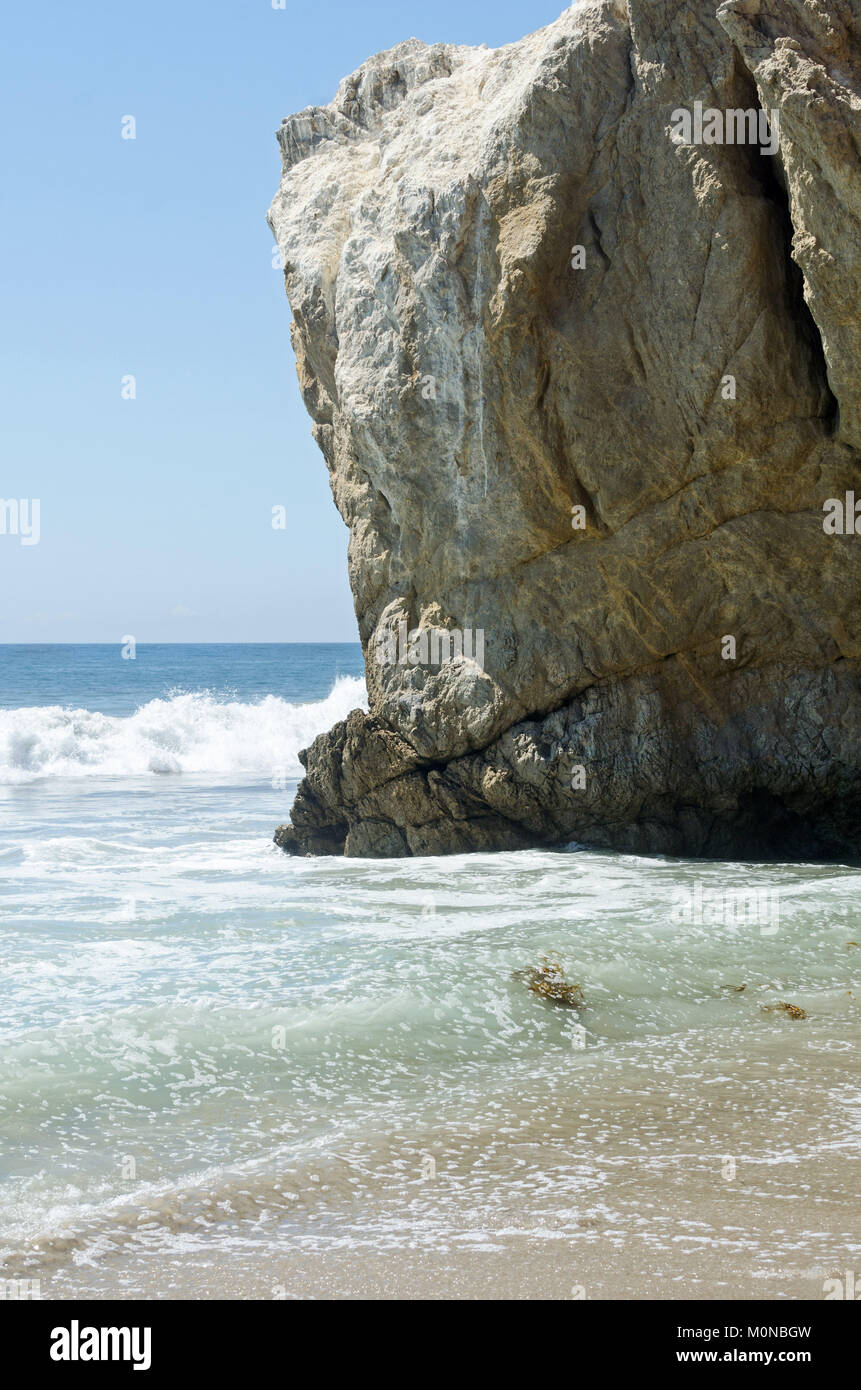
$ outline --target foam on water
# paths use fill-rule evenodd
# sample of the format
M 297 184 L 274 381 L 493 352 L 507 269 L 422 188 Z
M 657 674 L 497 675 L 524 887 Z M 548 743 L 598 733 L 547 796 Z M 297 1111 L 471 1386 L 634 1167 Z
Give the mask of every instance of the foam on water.
M 288 858 L 271 844 L 272 829 L 288 812 L 301 746 L 365 699 L 363 682 L 343 677 L 324 700 L 291 704 L 273 695 L 251 701 L 199 691 L 150 700 L 125 718 L 54 705 L 0 712 L 0 989 L 0 1115 L 0 1252 L 12 1276 L 74 1279 L 81 1266 L 138 1251 L 232 1250 L 259 1242 L 294 1248 L 408 1249 L 414 1240 L 436 1248 L 510 1249 L 511 1240 L 591 1239 L 589 1221 L 648 1234 L 656 1250 L 666 1245 L 664 1182 L 681 1173 L 698 1220 L 722 1153 L 747 1153 L 754 1188 L 783 1202 L 787 1170 L 828 1161 L 835 1219 L 841 1219 L 844 1164 L 857 1151 L 858 1093 L 847 1072 L 859 1037 L 860 872 L 851 866 L 696 863 L 571 849 L 392 861 Z M 780 921 L 712 922 L 699 911 L 678 917 L 678 894 L 707 903 L 730 887 L 777 895 Z M 587 997 L 582 1013 L 545 1004 L 513 975 L 548 953 L 557 957 Z M 809 1012 L 803 1025 L 763 1008 L 787 999 Z M 423 1185 L 421 1172 L 435 1154 L 442 1182 Z M 636 1163 L 637 1188 L 626 1217 L 625 1176 Z M 722 1240 L 755 1253 L 758 1241 L 749 1235 Z
M 151 774 L 261 772 L 293 777 L 301 773 L 297 752 L 353 709 L 368 705 L 363 680 L 345 676 L 337 680 L 327 699 L 299 705 L 272 695 L 251 703 L 203 692 L 180 693 L 147 702 L 129 717 L 111 716 L 85 709 L 54 706 L 0 710 L 0 786 L 44 778 L 123 777 Z

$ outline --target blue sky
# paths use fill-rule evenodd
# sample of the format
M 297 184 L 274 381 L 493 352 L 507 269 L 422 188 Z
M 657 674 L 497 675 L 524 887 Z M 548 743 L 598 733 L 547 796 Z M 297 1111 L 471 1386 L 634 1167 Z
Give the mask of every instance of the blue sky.
M 564 7 L 559 0 L 439 0 L 428 6 L 330 0 L 275 9 L 270 0 L 149 0 L 145 3 L 50 3 L 8 6 L 4 20 L 5 69 L 0 87 L 1 164 L 0 309 L 2 316 L 0 499 L 40 499 L 40 543 L 0 533 L 0 642 L 116 642 L 129 633 L 141 641 L 353 641 L 358 636 L 346 576 L 347 533 L 332 504 L 325 467 L 299 395 L 289 337 L 290 315 L 265 218 L 281 169 L 274 132 L 284 115 L 332 99 L 340 79 L 371 55 L 408 37 L 497 46 L 553 21 Z M 286 530 L 271 529 L 272 507 L 286 506 Z M 121 380 L 134 374 L 136 399 L 121 399 Z M 136 139 L 121 139 L 122 118 L 135 117 Z

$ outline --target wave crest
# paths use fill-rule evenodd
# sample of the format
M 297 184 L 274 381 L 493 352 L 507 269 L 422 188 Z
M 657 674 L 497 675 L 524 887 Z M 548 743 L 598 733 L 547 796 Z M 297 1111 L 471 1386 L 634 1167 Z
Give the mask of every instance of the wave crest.
M 285 778 L 302 775 L 298 751 L 356 707 L 367 708 L 365 684 L 359 677 L 339 676 L 325 700 L 296 705 L 270 694 L 253 703 L 220 698 L 209 692 L 180 693 L 147 702 L 129 717 L 110 716 L 88 710 L 54 706 L 0 710 L 0 786 L 47 778 L 130 776 L 172 773 L 252 773 Z

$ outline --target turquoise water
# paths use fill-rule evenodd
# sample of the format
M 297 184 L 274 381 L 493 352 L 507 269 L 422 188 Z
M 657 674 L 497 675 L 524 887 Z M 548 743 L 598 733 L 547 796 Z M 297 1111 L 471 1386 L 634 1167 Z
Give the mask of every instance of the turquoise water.
M 122 662 L 116 648 L 0 648 L 0 1045 L 0 1248 L 9 1272 L 53 1282 L 140 1251 L 354 1243 L 450 1240 L 458 1218 L 483 1241 L 505 1207 L 506 1182 L 516 1173 L 518 1201 L 555 1202 L 556 1218 L 606 1187 L 600 1143 L 696 1149 L 697 1095 L 748 1065 L 757 1084 L 713 1142 L 758 1143 L 761 1162 L 793 1162 L 815 1150 L 858 1160 L 857 977 L 861 948 L 860 873 L 849 866 L 707 864 L 588 852 L 576 849 L 384 862 L 287 858 L 271 842 L 301 775 L 298 749 L 365 699 L 359 647 L 139 647 L 135 662 Z M 423 1211 L 367 1218 L 389 1175 L 400 1194 L 480 1133 L 520 1135 L 517 1165 L 499 1170 L 489 1190 L 464 1185 L 460 1216 Z M 556 956 L 587 997 L 582 1013 L 536 999 L 512 972 Z M 640 1105 L 656 1077 L 679 1108 L 675 1126 Z M 701 910 L 756 889 L 746 913 Z M 804 1119 L 805 1076 L 829 1119 Z M 616 1108 L 586 1149 L 580 1141 L 604 1106 Z M 567 1160 L 550 1183 L 548 1150 L 559 1140 Z M 788 1000 L 809 1014 L 796 1023 L 772 1006 Z M 495 1164 L 495 1140 L 484 1139 L 481 1160 Z

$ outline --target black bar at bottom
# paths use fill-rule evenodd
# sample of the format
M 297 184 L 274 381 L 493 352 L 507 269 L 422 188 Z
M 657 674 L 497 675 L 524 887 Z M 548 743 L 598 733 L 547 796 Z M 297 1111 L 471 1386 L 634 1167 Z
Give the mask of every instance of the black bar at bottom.
M 475 1365 L 484 1375 L 499 1362 L 511 1373 L 510 1357 L 524 1358 L 531 1380 L 580 1380 L 588 1364 L 590 1373 L 664 1374 L 671 1367 L 683 1375 L 702 1367 L 757 1367 L 769 1377 L 775 1372 L 813 1370 L 818 1377 L 853 1367 L 859 1331 L 859 1309 L 844 1302 L 621 1302 L 573 1301 L 568 1304 L 508 1303 L 501 1323 L 498 1304 L 471 1302 L 453 1309 L 400 1303 L 392 1308 L 315 1302 L 9 1301 L 0 1304 L 0 1327 L 7 1366 L 11 1347 L 17 1361 L 15 1380 L 32 1370 L 59 1376 L 138 1373 L 138 1378 L 187 1372 L 260 1377 L 280 1368 L 285 1379 L 329 1379 L 340 1360 L 352 1372 L 373 1370 L 385 1376 L 412 1377 L 419 1366 L 424 1379 L 437 1367 L 447 1376 Z M 456 1341 L 449 1339 L 440 1318 L 451 1322 Z

